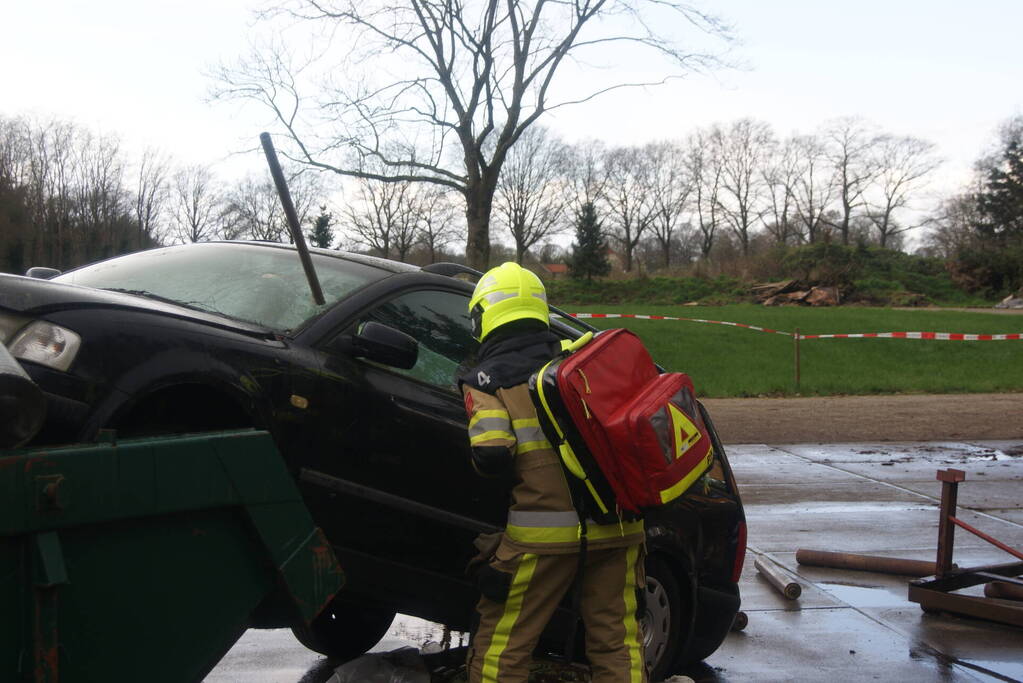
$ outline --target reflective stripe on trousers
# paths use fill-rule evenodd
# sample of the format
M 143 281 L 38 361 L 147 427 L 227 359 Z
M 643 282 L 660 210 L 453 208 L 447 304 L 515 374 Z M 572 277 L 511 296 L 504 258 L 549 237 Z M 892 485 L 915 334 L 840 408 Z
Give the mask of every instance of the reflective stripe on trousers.
M 574 553 L 559 555 L 541 555 L 526 553 L 503 555 L 498 551 L 498 557 L 491 561 L 491 568 L 510 575 L 510 589 L 506 602 L 498 603 L 484 597 L 478 603 L 480 622 L 470 650 L 468 683 L 527 683 L 532 652 L 548 620 L 571 588 L 578 569 L 579 556 Z M 642 546 L 638 544 L 621 548 L 588 551 L 582 578 L 582 600 L 580 611 L 586 630 L 587 656 L 590 661 L 593 683 L 647 683 L 641 633 L 636 617 L 637 592 L 642 574 Z
M 510 510 L 506 532 L 510 539 L 523 543 L 573 543 L 581 537 L 581 527 L 577 513 L 573 511 L 532 511 Z M 619 524 L 598 524 L 591 521 L 587 521 L 587 537 L 591 540 L 603 540 L 622 537 L 632 534 L 643 534 L 643 520 L 638 520 Z
M 521 612 L 523 602 L 537 563 L 538 555 L 530 554 L 523 554 L 512 580 L 502 616 L 496 626 L 483 660 L 483 672 L 482 681 L 487 682 L 500 683 L 499 677 L 500 669 L 499 662 L 511 637 L 513 627 Z

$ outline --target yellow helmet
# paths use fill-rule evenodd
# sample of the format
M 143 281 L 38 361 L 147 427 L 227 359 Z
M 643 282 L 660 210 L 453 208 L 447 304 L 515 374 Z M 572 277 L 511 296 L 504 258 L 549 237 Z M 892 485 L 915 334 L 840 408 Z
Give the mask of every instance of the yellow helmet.
M 517 320 L 536 319 L 549 326 L 549 313 L 545 289 L 539 278 L 530 271 L 513 262 L 507 262 L 486 272 L 478 282 L 469 303 L 469 311 L 472 322 L 472 333 L 477 340 L 482 341 L 498 327 Z

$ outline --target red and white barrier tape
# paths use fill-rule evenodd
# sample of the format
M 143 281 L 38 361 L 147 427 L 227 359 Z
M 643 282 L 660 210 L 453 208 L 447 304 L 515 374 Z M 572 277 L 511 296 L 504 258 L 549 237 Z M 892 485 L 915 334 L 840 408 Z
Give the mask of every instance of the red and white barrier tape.
M 1023 334 L 1019 333 L 1009 334 L 971 334 L 936 332 L 888 332 L 884 333 L 862 333 L 807 335 L 800 335 L 801 339 L 852 338 L 884 338 L 907 339 L 939 340 L 954 341 L 987 341 L 1010 340 L 1023 340 Z
M 877 333 L 800 334 L 797 336 L 803 340 L 841 338 L 878 338 L 965 341 L 978 341 L 1023 340 L 1023 333 L 995 334 L 975 334 L 936 332 L 881 332 Z M 683 321 L 723 325 L 743 328 L 761 332 L 797 337 L 796 333 L 783 331 L 734 322 L 656 315 L 607 313 L 570 313 L 572 317 L 582 319 L 630 319 Z
M 622 318 L 652 320 L 662 320 L 685 321 L 701 323 L 717 324 L 738 327 L 767 333 L 771 333 L 792 336 L 792 333 L 783 331 L 740 323 L 732 322 L 678 317 L 655 315 L 605 313 L 570 313 L 571 317 L 582 319 L 603 319 Z

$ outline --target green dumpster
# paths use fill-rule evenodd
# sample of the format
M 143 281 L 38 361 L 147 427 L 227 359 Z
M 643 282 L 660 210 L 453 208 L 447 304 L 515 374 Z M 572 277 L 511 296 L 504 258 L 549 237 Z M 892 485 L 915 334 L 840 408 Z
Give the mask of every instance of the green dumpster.
M 242 431 L 92 444 L 44 450 L 0 451 L 0 682 L 201 681 L 244 631 L 256 607 L 273 607 L 289 624 L 309 623 L 338 591 L 344 579 L 330 546 L 312 520 L 270 436 L 264 432 Z

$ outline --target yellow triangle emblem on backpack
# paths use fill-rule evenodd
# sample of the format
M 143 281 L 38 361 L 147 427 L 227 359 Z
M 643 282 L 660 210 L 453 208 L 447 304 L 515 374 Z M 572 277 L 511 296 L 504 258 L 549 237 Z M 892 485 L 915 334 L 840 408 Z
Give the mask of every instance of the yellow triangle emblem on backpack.
M 668 403 L 668 408 L 671 420 L 674 440 L 675 459 L 679 459 L 700 439 L 701 435 L 698 429 L 690 419 L 679 409 L 673 403 Z

